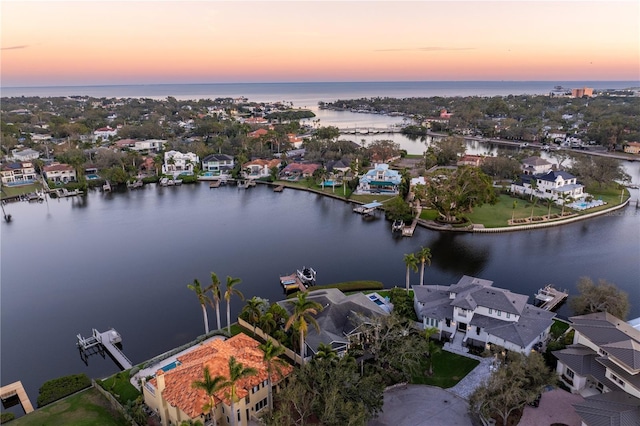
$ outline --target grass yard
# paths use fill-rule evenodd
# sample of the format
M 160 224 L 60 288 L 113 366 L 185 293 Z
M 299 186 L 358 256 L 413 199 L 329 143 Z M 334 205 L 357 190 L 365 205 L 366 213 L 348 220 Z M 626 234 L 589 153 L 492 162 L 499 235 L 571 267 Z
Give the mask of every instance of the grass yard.
M 95 425 L 108 426 L 127 426 L 131 423 L 127 422 L 120 412 L 111 407 L 110 402 L 97 390 L 92 387 L 86 390 L 53 403 L 26 415 L 12 421 L 10 424 L 16 426 L 70 425 L 79 426 L 91 426 Z
M 513 198 L 508 195 L 500 194 L 498 198 L 498 202 L 494 205 L 486 204 L 480 207 L 475 208 L 473 212 L 465 215 L 472 222 L 476 224 L 482 224 L 487 228 L 509 226 L 508 222 L 513 216 L 515 219 L 531 217 L 532 209 L 532 201 Z M 533 216 L 544 216 L 548 214 L 549 208 L 544 200 L 538 200 L 533 209 Z M 562 209 L 557 206 L 552 204 L 551 210 L 551 214 L 560 214 Z M 517 203 L 515 209 L 513 208 L 514 200 Z
M 38 183 L 16 186 L 10 186 L 2 185 L 1 195 L 0 198 L 2 199 L 6 198 L 10 198 L 31 193 L 42 190 L 42 184 Z
M 131 384 L 129 377 L 129 369 L 118 373 L 102 381 L 104 389 L 113 394 L 120 403 L 124 405 L 129 401 L 132 401 L 142 394 Z
M 567 322 L 556 320 L 554 320 L 550 330 L 551 335 L 555 338 L 557 338 L 563 334 L 570 326 Z
M 479 361 L 442 350 L 433 355 L 433 376 L 425 375 L 415 376 L 411 379 L 413 384 L 423 384 L 435 386 L 445 389 L 454 386 L 479 364 Z M 428 371 L 428 367 L 425 362 L 421 367 L 424 371 Z

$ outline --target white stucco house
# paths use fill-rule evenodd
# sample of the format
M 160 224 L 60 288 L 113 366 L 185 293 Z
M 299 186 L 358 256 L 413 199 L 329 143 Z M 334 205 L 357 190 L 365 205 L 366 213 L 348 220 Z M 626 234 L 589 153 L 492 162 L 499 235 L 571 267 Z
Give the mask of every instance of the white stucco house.
M 524 159 L 521 162 L 521 169 L 524 174 L 531 175 L 545 174 L 552 170 L 552 164 L 546 160 L 540 157 L 536 156 L 532 156 Z
M 245 163 L 242 166 L 242 173 L 244 178 L 249 179 L 256 179 L 269 177 L 271 174 L 271 169 L 274 167 L 279 168 L 281 164 L 281 160 L 277 159 L 273 159 L 269 160 L 265 159 L 256 159 Z
M 15 162 L 2 164 L 0 171 L 1 180 L 3 184 L 17 185 L 22 184 L 28 184 L 34 182 L 37 178 L 36 171 L 33 165 L 30 161 L 25 161 L 21 162 Z
M 491 343 L 523 354 L 527 354 L 538 348 L 547 340 L 555 313 L 544 310 L 527 303 L 529 296 L 513 293 L 509 290 L 493 287 L 492 281 L 464 275 L 457 283 L 449 286 L 429 285 L 413 286 L 415 311 L 424 328 L 437 328 L 440 339 L 447 338 L 456 346 L 467 346 L 488 347 Z
M 402 180 L 400 173 L 398 171 L 389 169 L 389 165 L 384 163 L 376 163 L 373 168 L 360 178 L 359 184 L 355 192 L 357 194 L 375 194 L 379 193 L 390 194 L 390 195 L 399 193 L 399 187 Z
M 107 140 L 111 137 L 113 137 L 117 136 L 118 129 L 111 128 L 110 126 L 109 126 L 97 129 L 93 132 L 93 140 L 97 142 L 98 139 Z
M 212 154 L 205 157 L 202 161 L 202 171 L 208 176 L 216 177 L 217 176 L 221 177 L 224 176 L 230 176 L 231 172 L 235 165 L 234 157 L 226 154 Z
M 564 349 L 552 353 L 558 360 L 556 369 L 561 381 L 574 393 L 580 393 L 585 399 L 583 403 L 574 404 L 574 408 L 582 420 L 582 424 L 587 426 L 606 425 L 640 425 L 640 332 L 624 321 L 606 312 L 599 312 L 570 318 L 571 326 L 575 331 L 573 344 Z
M 29 148 L 21 150 L 14 149 L 10 152 L 12 153 L 11 157 L 16 161 L 22 162 L 32 160 L 39 158 L 40 154 L 38 151 Z
M 533 196 L 540 198 L 549 199 L 556 201 L 562 200 L 563 196 L 572 198 L 574 201 L 585 198 L 588 194 L 584 192 L 584 185 L 577 183 L 577 178 L 573 175 L 565 171 L 554 171 L 552 170 L 546 173 L 534 175 L 523 175 L 511 184 L 511 192 L 517 194 L 533 194 Z M 535 189 L 533 186 L 531 181 L 535 182 Z
M 162 170 L 163 174 L 171 174 L 175 178 L 180 175 L 192 175 L 194 168 L 198 163 L 199 159 L 197 155 L 193 153 L 183 153 L 173 150 L 165 152 L 164 157 L 164 162 L 162 166 Z

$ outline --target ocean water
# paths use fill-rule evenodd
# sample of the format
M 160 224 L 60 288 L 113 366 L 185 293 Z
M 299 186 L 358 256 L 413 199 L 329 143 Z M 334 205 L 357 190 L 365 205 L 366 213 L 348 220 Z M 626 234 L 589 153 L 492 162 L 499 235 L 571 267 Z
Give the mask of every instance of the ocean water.
M 419 82 L 320 82 L 298 83 L 241 83 L 219 84 L 164 84 L 130 85 L 74 86 L 39 87 L 1 87 L 0 92 L 1 97 L 30 96 L 50 97 L 65 96 L 90 96 L 99 98 L 126 97 L 161 99 L 172 96 L 180 100 L 225 97 L 247 97 L 250 101 L 263 102 L 283 101 L 291 102 L 298 107 L 315 107 L 319 101 L 331 102 L 340 99 L 353 99 L 365 97 L 410 97 L 497 96 L 549 93 L 556 85 L 567 88 L 590 87 L 601 90 L 640 87 L 640 81 L 421 81 Z

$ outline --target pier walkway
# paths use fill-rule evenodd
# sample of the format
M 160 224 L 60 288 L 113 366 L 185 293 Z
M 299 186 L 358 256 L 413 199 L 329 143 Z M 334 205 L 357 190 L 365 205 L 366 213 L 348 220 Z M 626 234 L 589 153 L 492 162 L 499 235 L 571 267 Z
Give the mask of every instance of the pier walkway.
M 548 285 L 543 288 L 539 290 L 535 297 L 538 300 L 542 302 L 540 308 L 550 311 L 556 307 L 568 297 L 568 293 L 564 291 L 556 290 L 552 285 Z
M 17 396 L 23 409 L 26 415 L 34 411 L 33 407 L 23 386 L 21 381 L 17 381 L 8 385 L 0 387 L 0 399 L 5 400 L 10 398 L 14 396 Z
M 80 334 L 76 335 L 78 340 L 77 345 L 81 351 L 81 356 L 84 355 L 83 359 L 86 363 L 86 355 L 93 349 L 97 347 L 100 352 L 103 349 L 109 352 L 109 353 L 120 366 L 125 370 L 132 368 L 133 364 L 115 344 L 121 342 L 121 335 L 113 328 L 104 332 L 100 332 L 94 328 L 92 331 L 92 336 L 84 339 Z
M 413 236 L 413 234 L 418 223 L 422 209 L 422 206 L 418 202 L 416 208 L 417 212 L 415 217 L 410 226 L 405 226 L 402 230 L 402 235 L 405 236 L 409 237 Z

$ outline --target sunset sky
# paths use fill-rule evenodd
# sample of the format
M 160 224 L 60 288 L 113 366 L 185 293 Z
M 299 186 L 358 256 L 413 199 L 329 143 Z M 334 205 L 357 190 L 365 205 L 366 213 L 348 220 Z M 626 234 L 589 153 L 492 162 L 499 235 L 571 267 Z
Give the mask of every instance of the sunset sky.
M 232 1 L 54 1 L 2 0 L 1 5 L 1 83 L 4 87 L 58 85 L 183 83 L 353 81 L 554 80 L 640 80 L 640 2 L 636 1 L 421 1 Z

